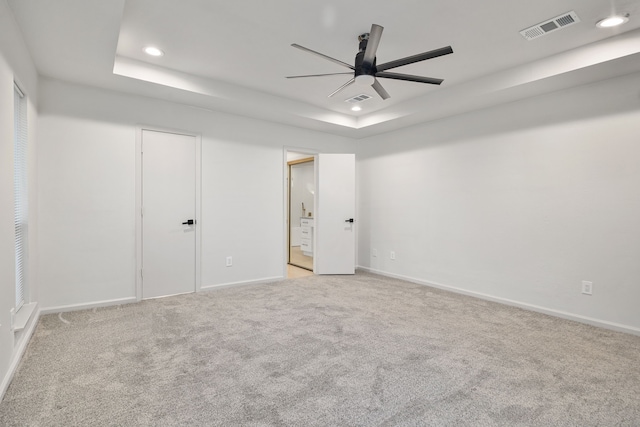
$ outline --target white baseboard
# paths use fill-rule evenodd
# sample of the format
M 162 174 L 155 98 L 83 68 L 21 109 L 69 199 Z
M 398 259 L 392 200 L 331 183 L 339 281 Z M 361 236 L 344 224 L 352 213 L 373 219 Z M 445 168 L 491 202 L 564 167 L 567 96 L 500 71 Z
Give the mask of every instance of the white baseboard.
M 287 279 L 282 276 L 276 276 L 274 277 L 266 278 L 247 281 L 243 281 L 226 283 L 214 285 L 201 286 L 199 291 L 206 291 L 225 288 L 243 286 L 260 284 L 271 283 Z
M 36 312 L 32 315 L 25 328 L 20 332 L 22 335 L 19 345 L 14 349 L 9 367 L 0 385 L 0 400 L 1 402 L 12 380 L 35 329 L 38 323 L 41 312 L 40 310 L 36 308 Z
M 53 307 L 48 307 L 40 309 L 40 314 L 45 315 L 45 314 L 60 313 L 65 312 L 82 310 L 103 307 L 126 304 L 138 302 L 137 297 L 126 297 L 128 298 L 123 298 L 111 300 L 106 300 L 89 303 L 84 303 L 69 305 Z
M 358 266 L 357 269 L 368 272 L 417 284 L 440 289 L 499 303 L 545 314 L 594 326 L 616 331 L 640 336 L 640 329 L 630 326 L 584 316 L 516 301 L 477 292 L 470 291 L 460 288 L 439 283 L 391 273 L 362 266 Z

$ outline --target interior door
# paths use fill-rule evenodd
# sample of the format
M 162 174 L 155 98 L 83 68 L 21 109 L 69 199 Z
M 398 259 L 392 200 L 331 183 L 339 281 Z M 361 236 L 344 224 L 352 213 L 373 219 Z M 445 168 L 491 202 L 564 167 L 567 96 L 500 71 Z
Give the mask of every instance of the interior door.
M 317 199 L 315 227 L 315 274 L 354 274 L 355 268 L 355 154 L 319 154 L 317 165 Z
M 195 136 L 147 130 L 142 130 L 142 298 L 151 298 L 195 291 L 196 279 L 196 140 Z

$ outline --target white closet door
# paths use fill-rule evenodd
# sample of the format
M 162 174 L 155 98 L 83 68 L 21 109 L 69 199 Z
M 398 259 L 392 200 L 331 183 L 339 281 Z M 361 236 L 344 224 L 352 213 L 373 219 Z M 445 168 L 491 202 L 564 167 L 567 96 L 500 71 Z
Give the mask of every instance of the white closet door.
M 195 291 L 196 277 L 196 137 L 171 133 L 143 130 L 142 137 L 142 297 L 149 298 L 191 292 Z M 188 224 L 190 219 L 194 224 Z

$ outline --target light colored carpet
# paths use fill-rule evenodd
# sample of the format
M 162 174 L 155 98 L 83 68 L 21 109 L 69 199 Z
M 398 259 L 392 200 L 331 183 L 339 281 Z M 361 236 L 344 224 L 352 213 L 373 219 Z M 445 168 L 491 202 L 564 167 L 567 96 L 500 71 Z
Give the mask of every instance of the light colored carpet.
M 510 426 L 640 426 L 640 337 L 618 333 L 409 283 L 368 274 L 350 276 L 315 276 L 263 285 L 248 286 L 154 300 L 131 305 L 43 316 L 14 379 L 0 407 L 0 426 Z

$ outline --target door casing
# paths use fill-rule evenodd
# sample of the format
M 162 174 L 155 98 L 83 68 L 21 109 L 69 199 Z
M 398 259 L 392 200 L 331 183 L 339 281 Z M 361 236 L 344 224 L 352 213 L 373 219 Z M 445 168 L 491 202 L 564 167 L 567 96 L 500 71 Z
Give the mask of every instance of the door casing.
M 288 250 L 287 263 L 301 268 L 307 269 L 309 268 L 294 264 L 291 264 L 291 227 L 290 223 L 292 218 L 291 211 L 291 188 L 292 170 L 292 166 L 308 163 L 312 163 L 314 167 L 313 180 L 314 188 L 316 183 L 315 162 L 315 156 L 310 156 L 300 159 L 287 161 L 288 168 L 287 169 L 287 196 L 288 202 L 286 215 L 287 215 L 288 230 L 287 234 L 288 238 Z M 313 271 L 315 265 L 313 259 L 311 271 Z M 314 195 L 314 207 L 315 205 L 315 193 Z

